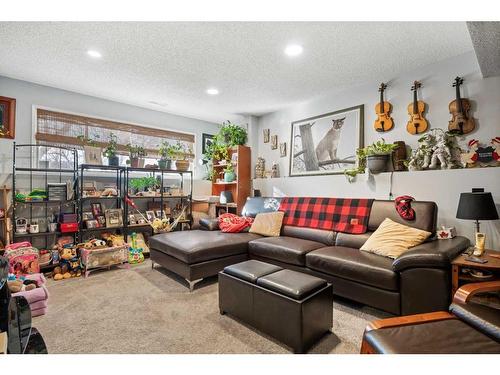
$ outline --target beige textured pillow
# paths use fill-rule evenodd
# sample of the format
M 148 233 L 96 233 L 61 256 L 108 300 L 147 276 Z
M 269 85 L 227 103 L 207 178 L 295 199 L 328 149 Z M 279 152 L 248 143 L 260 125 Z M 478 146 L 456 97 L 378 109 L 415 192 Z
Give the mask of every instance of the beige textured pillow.
M 395 259 L 412 247 L 416 246 L 424 242 L 432 233 L 397 223 L 387 218 L 386 218 L 372 235 L 367 240 L 360 249 L 361 250 L 373 253 Z
M 275 237 L 280 236 L 281 227 L 284 215 L 284 212 L 276 211 L 278 212 L 262 213 L 257 214 L 251 227 L 249 231 L 251 233 L 259 234 L 264 236 Z

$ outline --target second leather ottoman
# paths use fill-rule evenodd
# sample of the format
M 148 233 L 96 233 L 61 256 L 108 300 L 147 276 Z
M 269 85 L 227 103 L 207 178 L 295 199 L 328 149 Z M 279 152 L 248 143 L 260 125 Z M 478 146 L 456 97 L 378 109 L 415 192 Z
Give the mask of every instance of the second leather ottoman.
M 262 262 L 252 260 L 227 267 L 219 275 L 219 305 L 221 314 L 228 313 L 240 319 L 264 333 L 269 335 L 293 349 L 297 353 L 302 353 L 306 351 L 331 329 L 333 316 L 332 304 L 333 300 L 332 286 L 322 279 L 295 271 L 285 269 Z

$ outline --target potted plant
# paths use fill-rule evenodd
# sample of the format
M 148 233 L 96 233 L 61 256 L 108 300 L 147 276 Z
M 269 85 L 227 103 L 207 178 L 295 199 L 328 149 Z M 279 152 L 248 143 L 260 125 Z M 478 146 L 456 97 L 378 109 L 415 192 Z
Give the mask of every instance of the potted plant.
M 168 142 L 166 141 L 165 141 L 160 144 L 159 149 L 160 158 L 158 161 L 158 165 L 160 169 L 172 169 L 172 160 L 175 154 L 175 147 Z
M 244 145 L 247 140 L 247 130 L 240 126 L 227 121 L 223 123 L 216 137 L 216 141 L 229 147 L 240 145 Z
M 353 181 L 357 174 L 364 173 L 367 166 L 371 173 L 379 173 L 387 171 L 388 162 L 392 152 L 399 146 L 396 144 L 387 144 L 383 138 L 378 141 L 364 148 L 360 148 L 356 150 L 356 154 L 358 161 L 358 165 L 356 168 L 343 170 L 350 183 Z
M 88 138 L 83 135 L 76 136 L 82 144 L 84 151 L 84 156 L 86 164 L 98 165 L 102 163 L 101 155 L 102 151 L 95 139 Z M 97 134 L 95 138 L 100 138 Z
M 144 190 L 145 186 L 145 180 L 144 182 L 143 178 L 131 178 L 129 182 L 130 189 L 130 193 L 133 195 L 135 195 L 139 192 Z
M 133 168 L 142 168 L 144 165 L 144 161 L 143 157 L 146 156 L 146 152 L 144 148 L 142 146 L 134 145 L 133 145 L 129 143 L 125 146 L 129 152 L 129 160 L 125 163 L 129 164 Z
M 174 148 L 174 152 L 176 157 L 175 166 L 176 164 L 176 169 L 180 171 L 186 171 L 189 169 L 190 163 L 188 159 L 189 155 L 188 151 L 184 145 L 179 142 L 177 142 L 177 144 L 173 146 Z
M 378 141 L 367 147 L 365 151 L 366 154 L 367 166 L 371 173 L 379 173 L 387 171 L 388 163 L 392 153 L 398 146 L 397 144 L 387 144 L 383 138 Z
M 234 170 L 233 165 L 230 161 L 227 166 L 227 167 L 224 168 L 224 181 L 227 182 L 233 182 L 236 178 L 236 176 Z
M 117 155 L 117 137 L 112 132 L 109 136 L 109 141 L 106 147 L 103 152 L 104 156 L 108 158 L 108 165 L 111 166 L 119 166 L 119 159 Z

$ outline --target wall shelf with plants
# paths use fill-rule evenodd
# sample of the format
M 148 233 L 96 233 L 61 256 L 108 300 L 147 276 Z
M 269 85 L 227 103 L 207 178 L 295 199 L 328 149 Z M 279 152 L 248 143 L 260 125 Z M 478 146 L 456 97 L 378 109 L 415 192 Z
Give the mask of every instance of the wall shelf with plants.
M 245 146 L 248 137 L 246 129 L 228 121 L 221 125 L 219 131 L 214 137 L 212 143 L 208 148 L 203 156 L 203 161 L 207 168 L 208 172 L 207 179 L 212 180 L 212 195 L 220 196 L 222 192 L 229 192 L 233 201 L 231 207 L 232 212 L 239 214 L 248 196 L 250 196 L 251 184 L 250 178 L 251 174 L 251 151 L 249 147 Z M 228 210 L 229 206 L 226 204 L 220 206 L 221 209 Z M 220 212 L 218 208 L 217 213 Z

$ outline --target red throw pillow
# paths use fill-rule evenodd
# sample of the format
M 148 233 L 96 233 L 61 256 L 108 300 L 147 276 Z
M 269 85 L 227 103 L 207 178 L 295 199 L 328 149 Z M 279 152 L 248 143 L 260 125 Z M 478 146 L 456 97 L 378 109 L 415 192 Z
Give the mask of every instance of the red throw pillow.
M 221 214 L 218 219 L 219 223 L 219 227 L 222 232 L 229 233 L 238 233 L 244 231 L 250 227 L 253 222 L 253 219 L 248 217 L 241 217 L 237 215 L 229 213 Z

